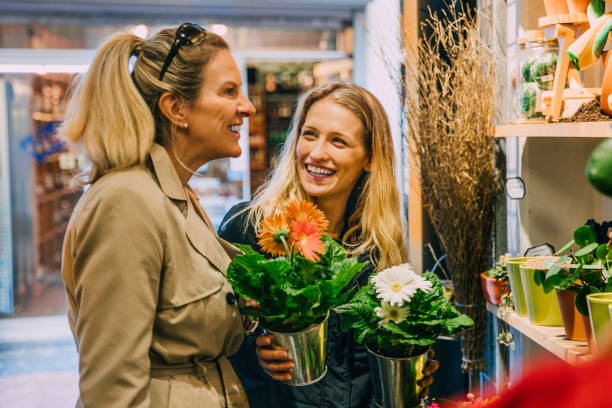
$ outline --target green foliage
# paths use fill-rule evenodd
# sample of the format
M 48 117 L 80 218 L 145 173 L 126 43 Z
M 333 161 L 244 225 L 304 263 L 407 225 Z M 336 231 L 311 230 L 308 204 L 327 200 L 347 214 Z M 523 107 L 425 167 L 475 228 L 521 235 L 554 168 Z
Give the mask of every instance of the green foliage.
M 285 257 L 270 259 L 257 252 L 248 245 L 236 244 L 243 254 L 237 255 L 229 265 L 227 276 L 236 293 L 245 298 L 250 299 L 259 304 L 258 308 L 241 306 L 241 312 L 253 318 L 259 319 L 262 325 L 270 330 L 282 332 L 300 331 L 323 319 L 332 308 L 346 301 L 350 293 L 346 288 L 349 283 L 364 267 L 366 263 L 359 263 L 356 258 L 347 257 L 344 249 L 331 238 L 324 236 L 325 250 L 318 262 L 310 260 L 297 253 L 292 256 L 290 261 Z
M 496 262 L 494 266 L 486 271 L 485 274 L 488 277 L 497 279 L 502 280 L 508 280 L 509 278 L 504 256 L 502 256 L 498 262 Z
M 557 53 L 547 53 L 537 57 L 530 67 L 530 72 L 531 76 L 541 90 L 551 90 L 553 86 L 555 73 L 557 62 Z
M 437 337 L 444 333 L 453 334 L 473 325 L 472 319 L 466 315 L 459 313 L 445 297 L 440 281 L 434 273 L 426 272 L 422 277 L 432 283 L 432 289 L 427 292 L 419 289 L 408 303 L 409 311 L 406 319 L 398 323 L 391 321 L 381 324 L 381 318 L 376 315 L 375 308 L 381 306 L 381 302 L 372 283 L 361 288 L 349 302 L 339 306 L 334 309 L 341 317 L 341 323 L 344 330 L 354 329 L 355 340 L 359 343 L 365 342 L 370 349 L 386 356 L 395 357 L 407 357 L 417 355 L 423 352 L 436 341 Z
M 596 231 L 591 225 L 581 225 L 574 231 L 573 239 L 564 245 L 555 255 L 561 255 L 548 270 L 543 278 L 536 279 L 536 283 L 541 283 L 545 293 L 549 293 L 553 290 L 571 290 L 576 292 L 575 306 L 581 314 L 588 316 L 588 308 L 586 298 L 587 294 L 612 291 L 612 280 L 608 279 L 611 271 L 612 261 L 612 249 L 606 244 L 598 244 Z M 576 252 L 571 251 L 576 246 L 580 247 Z

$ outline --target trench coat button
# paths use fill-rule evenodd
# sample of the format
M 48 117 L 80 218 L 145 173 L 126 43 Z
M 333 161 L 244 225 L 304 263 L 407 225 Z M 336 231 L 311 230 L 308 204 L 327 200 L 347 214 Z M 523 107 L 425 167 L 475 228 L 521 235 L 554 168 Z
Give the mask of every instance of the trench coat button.
M 230 292 L 229 291 L 226 295 L 226 300 L 229 305 L 233 305 L 236 301 L 236 296 L 234 293 Z

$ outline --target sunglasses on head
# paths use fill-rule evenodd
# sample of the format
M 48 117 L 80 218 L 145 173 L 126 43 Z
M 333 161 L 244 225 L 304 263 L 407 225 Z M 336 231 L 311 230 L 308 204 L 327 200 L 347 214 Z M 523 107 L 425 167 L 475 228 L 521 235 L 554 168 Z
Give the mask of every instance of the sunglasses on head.
M 181 46 L 186 45 L 191 45 L 196 37 L 200 35 L 206 35 L 206 30 L 197 24 L 193 23 L 183 23 L 177 28 L 176 35 L 164 64 L 160 72 L 159 79 L 161 81 Z

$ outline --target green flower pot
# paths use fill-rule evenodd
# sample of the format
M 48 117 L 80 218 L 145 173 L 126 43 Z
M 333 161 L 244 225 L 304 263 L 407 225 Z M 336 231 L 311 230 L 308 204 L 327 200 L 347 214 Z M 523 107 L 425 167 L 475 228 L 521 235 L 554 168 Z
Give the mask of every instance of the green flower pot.
M 515 312 L 520 316 L 525 317 L 527 316 L 527 309 L 525 295 L 522 284 L 519 268 L 520 265 L 524 265 L 529 259 L 532 259 L 536 257 L 517 257 L 507 260 L 506 259 L 506 264 L 509 276 L 511 295 L 513 302 Z
M 535 283 L 534 276 L 535 273 L 542 274 L 542 280 L 547 270 L 538 270 L 521 264 L 519 267 L 526 302 L 528 319 L 531 324 L 543 326 L 562 326 L 562 319 L 557 297 L 555 291 L 545 294 L 542 286 Z
M 612 323 L 609 306 L 612 305 L 612 293 L 607 292 L 605 293 L 595 293 L 587 295 L 587 301 L 590 319 L 594 340 L 596 350 L 600 350 L 603 340 L 608 336 L 612 336 Z

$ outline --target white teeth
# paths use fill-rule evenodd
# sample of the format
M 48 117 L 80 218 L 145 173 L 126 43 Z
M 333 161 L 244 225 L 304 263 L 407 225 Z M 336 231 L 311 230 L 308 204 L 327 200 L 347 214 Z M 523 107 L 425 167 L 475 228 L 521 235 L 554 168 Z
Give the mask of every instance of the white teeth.
M 232 125 L 230 126 L 229 127 L 230 131 L 235 132 L 240 132 L 241 126 L 242 125 Z
M 307 170 L 311 173 L 312 173 L 316 175 L 330 175 L 334 173 L 332 170 L 327 169 L 310 165 L 307 165 Z

